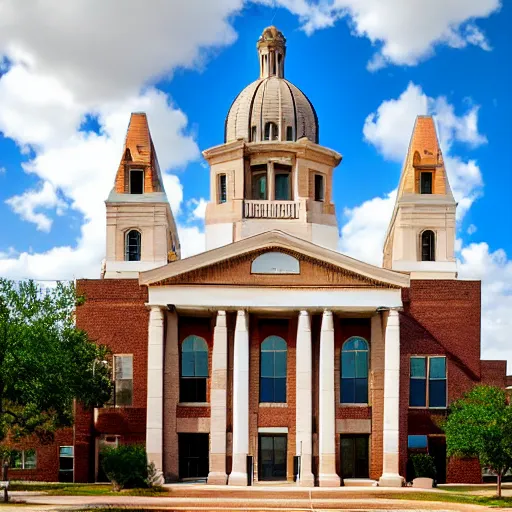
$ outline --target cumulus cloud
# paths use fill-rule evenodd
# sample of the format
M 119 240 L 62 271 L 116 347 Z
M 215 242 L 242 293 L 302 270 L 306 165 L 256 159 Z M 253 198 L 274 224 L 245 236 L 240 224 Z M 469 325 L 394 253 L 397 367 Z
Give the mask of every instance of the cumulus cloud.
M 402 163 L 407 151 L 416 116 L 428 114 L 434 115 L 451 187 L 455 198 L 458 203 L 457 218 L 461 220 L 480 193 L 483 183 L 480 169 L 475 159 L 465 161 L 459 156 L 451 154 L 454 142 L 466 144 L 471 148 L 487 143 L 487 138 L 478 130 L 478 117 L 479 107 L 472 105 L 463 115 L 456 115 L 454 106 L 443 96 L 433 98 L 426 95 L 421 87 L 411 82 L 403 93 L 396 99 L 392 99 L 382 102 L 375 112 L 368 115 L 364 123 L 363 132 L 365 139 L 374 146 L 386 159 Z
M 174 69 L 201 67 L 211 51 L 233 42 L 237 38 L 229 20 L 242 6 L 243 0 L 221 0 L 214 2 L 195 0 L 179 4 L 165 0 L 151 0 L 143 5 L 135 0 L 104 2 L 100 0 L 79 0 L 70 7 L 56 0 L 18 2 L 14 0 L 4 0 L 0 5 L 0 60 L 2 67 L 0 78 L 0 133 L 16 142 L 29 158 L 22 169 L 40 178 L 39 186 L 6 200 L 13 210 L 38 229 L 46 232 L 51 229 L 52 214 L 59 214 L 66 203 L 84 219 L 76 243 L 39 253 L 26 249 L 0 254 L 0 273 L 12 277 L 58 278 L 93 277 L 98 275 L 105 248 L 105 200 L 111 187 L 120 157 L 130 112 L 146 111 L 163 174 L 164 186 L 176 217 L 182 213 L 183 189 L 178 174 L 169 172 L 199 158 L 199 151 L 185 114 L 173 103 L 172 98 L 150 85 L 158 78 L 172 76 Z M 183 234 L 182 246 L 191 245 L 190 253 L 199 250 L 201 235 L 200 229 L 178 226 Z M 87 130 L 88 119 L 93 119 L 100 130 Z
M 191 220 L 200 221 L 204 221 L 205 217 L 206 209 L 208 202 L 205 198 L 200 198 L 198 199 L 191 199 L 188 206 L 191 210 Z
M 477 25 L 477 20 L 486 18 L 500 9 L 501 5 L 500 0 L 415 0 L 408 1 L 394 0 L 275 0 L 275 3 L 289 9 L 302 19 L 304 29 L 309 35 L 316 30 L 332 26 L 341 18 L 347 18 L 354 34 L 369 39 L 378 49 L 368 64 L 368 70 L 377 70 L 389 64 L 404 65 L 414 65 L 433 54 L 436 46 L 445 45 L 454 48 L 462 48 L 472 45 L 489 52 L 491 46 L 484 33 Z

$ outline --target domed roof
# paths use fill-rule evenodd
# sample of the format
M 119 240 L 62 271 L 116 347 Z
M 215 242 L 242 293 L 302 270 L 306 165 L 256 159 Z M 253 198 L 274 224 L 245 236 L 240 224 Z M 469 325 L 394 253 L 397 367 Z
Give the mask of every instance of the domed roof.
M 257 44 L 260 67 L 260 78 L 247 86 L 236 98 L 231 106 L 226 119 L 225 128 L 225 142 L 231 142 L 241 138 L 251 142 L 268 140 L 293 141 L 306 137 L 313 142 L 318 143 L 318 121 L 315 109 L 305 94 L 294 85 L 284 78 L 284 63 L 286 50 L 285 39 L 282 33 L 274 27 L 268 27 L 264 31 Z

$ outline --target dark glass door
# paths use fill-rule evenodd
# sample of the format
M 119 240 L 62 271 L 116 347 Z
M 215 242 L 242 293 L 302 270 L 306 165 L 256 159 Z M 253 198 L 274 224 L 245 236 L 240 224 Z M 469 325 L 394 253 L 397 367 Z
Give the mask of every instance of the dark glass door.
M 259 480 L 286 480 L 287 462 L 287 434 L 277 434 L 273 435 L 259 435 L 259 461 L 258 468 Z
M 435 464 L 436 468 L 436 481 L 439 483 L 446 483 L 446 441 L 444 436 L 428 436 L 428 452 L 434 459 Z
M 362 435 L 341 435 L 341 458 L 342 478 L 369 478 L 368 444 L 368 436 Z
M 209 434 L 190 434 L 180 433 L 178 438 L 179 458 L 179 475 L 180 479 L 198 479 L 207 478 L 209 469 Z

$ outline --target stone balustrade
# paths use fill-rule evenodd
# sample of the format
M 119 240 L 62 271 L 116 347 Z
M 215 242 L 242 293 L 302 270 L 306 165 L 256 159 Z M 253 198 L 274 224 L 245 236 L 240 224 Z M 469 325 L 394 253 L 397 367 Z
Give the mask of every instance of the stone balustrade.
M 260 200 L 244 200 L 244 218 L 252 218 L 285 219 L 299 219 L 299 202 L 293 201 L 282 201 Z

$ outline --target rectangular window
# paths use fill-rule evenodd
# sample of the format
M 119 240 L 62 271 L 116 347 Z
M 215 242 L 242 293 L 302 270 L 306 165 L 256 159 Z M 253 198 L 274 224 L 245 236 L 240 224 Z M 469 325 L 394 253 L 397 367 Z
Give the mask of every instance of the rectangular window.
M 74 456 L 74 446 L 61 446 L 59 450 L 59 482 L 73 482 Z
M 420 193 L 423 194 L 432 194 L 432 173 L 430 172 L 421 172 L 420 175 Z
M 36 451 L 33 449 L 29 449 L 27 450 L 16 450 L 11 453 L 11 460 L 10 464 L 13 469 L 26 469 L 24 470 L 32 469 L 36 469 L 37 462 Z
M 218 178 L 218 199 L 219 203 L 225 203 L 227 199 L 227 178 L 225 174 L 220 174 Z
M 315 201 L 320 201 L 320 202 L 324 201 L 324 176 L 320 174 L 315 174 L 314 181 L 314 195 Z
M 267 168 L 266 163 L 262 165 L 255 165 L 251 167 L 252 180 L 251 183 L 251 198 L 254 200 L 267 200 Z
M 422 357 L 414 356 L 410 358 L 410 407 L 425 407 L 436 408 L 446 408 L 447 385 L 446 378 L 446 358 L 443 356 Z
M 286 131 L 286 140 L 289 141 L 293 141 L 293 127 L 291 126 L 287 126 Z
M 115 392 L 115 406 L 131 406 L 133 401 L 133 355 L 120 355 L 118 356 L 114 355 L 114 370 Z
M 275 200 L 285 200 L 283 201 L 291 200 L 291 167 L 286 165 L 274 164 L 275 182 Z
M 251 142 L 255 142 L 257 138 L 257 128 L 256 126 L 252 126 L 251 129 Z
M 139 169 L 131 169 L 130 172 L 130 191 L 129 189 L 130 194 L 144 194 L 144 171 Z

